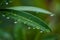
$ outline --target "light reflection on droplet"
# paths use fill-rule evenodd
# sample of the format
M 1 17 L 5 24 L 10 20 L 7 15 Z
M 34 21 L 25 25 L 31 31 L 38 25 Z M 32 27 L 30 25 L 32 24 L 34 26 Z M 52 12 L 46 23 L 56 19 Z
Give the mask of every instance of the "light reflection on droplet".
M 5 15 L 1 15 L 4 17 L 5 17 Z
M 6 2 L 6 6 L 7 5 L 10 3 Z
M 33 29 L 35 29 L 34 27 Z
M 40 33 L 43 33 L 43 31 L 40 31 Z
M 7 17 L 7 19 L 10 19 L 10 17 Z
M 40 29 L 40 27 L 35 27 L 38 29 Z
M 52 16 L 54 16 L 54 14 L 49 15 Z
M 16 24 L 18 22 L 15 21 L 14 23 Z
M 39 29 L 41 28 L 36 28 Z
M 28 27 L 28 29 L 31 29 L 31 27 Z

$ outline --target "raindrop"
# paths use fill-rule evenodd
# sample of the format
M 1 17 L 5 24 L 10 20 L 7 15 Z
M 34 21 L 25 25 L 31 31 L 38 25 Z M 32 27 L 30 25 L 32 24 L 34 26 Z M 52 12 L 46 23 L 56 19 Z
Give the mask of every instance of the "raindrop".
M 7 17 L 7 19 L 10 19 L 10 17 Z
M 28 27 L 28 29 L 31 29 L 31 27 Z
M 39 29 L 41 28 L 36 28 Z
M 52 16 L 54 16 L 54 14 L 49 15 Z
M 5 15 L 1 15 L 4 17 L 5 17 Z
M 16 24 L 18 22 L 15 21 L 14 23 Z
M 38 29 L 40 29 L 40 27 L 35 27 Z
M 10 3 L 6 2 L 6 6 L 7 5 Z
M 41 33 L 43 33 L 42 29 L 40 32 Z
M 34 27 L 33 29 L 35 29 Z

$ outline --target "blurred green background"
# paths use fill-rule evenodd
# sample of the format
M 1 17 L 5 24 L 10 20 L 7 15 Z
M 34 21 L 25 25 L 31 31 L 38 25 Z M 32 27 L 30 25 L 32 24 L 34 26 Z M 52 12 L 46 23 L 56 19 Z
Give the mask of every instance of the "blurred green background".
M 20 22 L 16 24 L 13 23 L 14 21 L 17 21 L 11 18 L 10 20 L 8 20 L 4 17 L 4 14 L 3 17 L 1 15 L 5 13 L 8 13 L 8 12 L 2 12 L 0 11 L 0 40 L 60 40 L 60 0 L 0 0 L 0 9 L 3 9 L 8 7 L 13 7 L 13 6 L 34 6 L 35 7 L 43 8 L 43 9 L 47 10 L 53 13 L 53 14 L 55 14 L 55 16 L 51 16 L 46 14 L 35 14 L 35 12 L 28 12 L 28 13 L 31 13 L 32 15 L 34 15 L 42 19 L 44 21 L 50 26 L 50 28 L 52 29 L 52 32 L 49 32 L 50 33 L 43 32 L 37 29 L 33 29 L 32 26 L 31 29 L 30 28 L 28 30 L 27 27 L 30 27 L 29 25 L 26 25 L 24 23 L 21 23 Z M 8 14 L 5 14 L 8 15 Z M 19 26 L 17 27 L 17 26 Z M 16 22 L 15 22 L 16 23 Z M 20 23 L 20 24 L 19 24 Z M 22 27 L 21 27 L 22 26 Z

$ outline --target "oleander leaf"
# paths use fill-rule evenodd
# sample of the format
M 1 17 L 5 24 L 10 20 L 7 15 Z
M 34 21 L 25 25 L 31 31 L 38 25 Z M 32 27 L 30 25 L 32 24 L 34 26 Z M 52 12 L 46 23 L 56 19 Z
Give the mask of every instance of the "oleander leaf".
M 6 9 L 11 9 L 19 11 L 31 11 L 40 13 L 49 14 L 51 15 L 52 13 L 44 9 L 38 7 L 28 6 L 17 6 L 13 7 L 10 7 Z
M 14 13 L 10 13 L 8 16 L 12 18 L 13 18 L 13 19 L 18 21 L 19 20 L 25 24 L 26 24 L 38 29 L 38 28 L 42 30 L 43 31 L 45 31 L 50 32 L 51 30 L 46 23 L 37 17 L 32 15 L 32 14 L 26 12 L 13 10 L 5 9 L 1 10 L 2 11 L 12 12 Z

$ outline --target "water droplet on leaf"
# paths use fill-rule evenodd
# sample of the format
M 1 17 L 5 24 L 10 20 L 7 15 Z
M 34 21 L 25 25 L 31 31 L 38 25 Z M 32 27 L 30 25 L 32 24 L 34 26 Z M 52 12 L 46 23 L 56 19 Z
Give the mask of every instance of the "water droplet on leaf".
M 18 22 L 15 21 L 14 23 L 16 24 Z
M 49 15 L 52 16 L 54 16 L 54 14 Z
M 6 6 L 7 5 L 10 3 L 6 2 Z
M 4 17 L 5 17 L 5 15 L 1 15 Z
M 40 27 L 35 27 L 38 29 L 40 29 Z
M 10 17 L 7 17 L 7 19 L 10 19 Z
M 34 27 L 33 29 L 35 29 Z
M 40 31 L 40 33 L 43 33 L 43 31 Z
M 28 29 L 31 29 L 31 27 L 28 27 Z

